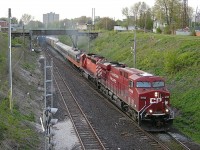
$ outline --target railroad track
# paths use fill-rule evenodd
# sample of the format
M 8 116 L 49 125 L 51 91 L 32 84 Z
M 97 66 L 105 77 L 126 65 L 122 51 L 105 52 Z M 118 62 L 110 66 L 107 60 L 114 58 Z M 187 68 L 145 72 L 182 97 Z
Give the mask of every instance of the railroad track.
M 174 150 L 172 149 L 181 150 L 190 150 L 190 148 L 188 147 L 183 143 L 173 136 L 171 133 L 167 132 L 162 132 L 164 133 L 152 133 L 152 135 L 160 141 L 165 145 L 166 145 L 166 148 L 167 146 L 169 150 Z
M 130 118 L 129 118 L 135 126 L 136 130 L 136 134 L 140 135 L 140 137 L 141 139 L 146 141 L 151 145 L 153 149 L 160 150 L 173 150 L 175 146 L 176 148 L 174 149 L 180 149 L 180 150 L 184 149 L 188 150 L 190 148 L 188 148 L 183 144 L 176 139 L 172 138 L 173 137 L 169 138 L 169 134 L 168 137 L 169 141 L 167 142 L 164 141 L 159 138 L 154 134 L 152 134 L 141 129 L 137 124 L 137 123 Z M 85 79 L 84 84 L 88 84 L 91 87 L 92 93 L 98 94 L 100 97 L 104 97 L 104 99 L 106 99 L 106 101 L 112 105 L 113 105 L 112 102 L 108 101 L 107 98 L 105 98 L 105 96 L 101 96 L 103 95 L 99 93 L 93 85 L 87 81 Z M 127 114 L 123 114 L 125 113 L 123 112 L 116 107 L 114 108 L 128 118 Z M 80 118 L 78 122 L 85 124 L 83 123 L 87 121 L 83 121 Z M 72 112 L 71 114 L 75 114 L 76 117 L 76 112 L 74 113 Z M 99 148 L 101 149 L 105 149 L 105 147 L 103 148 Z M 167 135 L 167 133 L 162 133 L 165 134 Z M 81 80 L 81 76 L 79 79 Z M 61 84 L 63 83 L 59 83 L 57 84 Z M 63 87 L 60 88 L 63 89 Z M 68 97 L 67 95 L 66 99 Z M 169 144 L 170 142 L 171 144 L 171 145 Z M 63 93 L 65 92 L 60 92 Z M 73 107 L 75 106 L 70 106 Z M 83 138 L 85 138 L 84 136 Z M 65 97 L 64 98 L 65 100 Z M 72 116 L 73 118 L 73 115 Z M 174 144 L 175 143 L 177 144 Z
M 94 150 L 98 150 L 102 149 L 102 150 L 106 149 L 95 131 L 84 113 L 78 103 L 76 98 L 72 92 L 70 88 L 65 81 L 62 76 L 57 65 L 55 60 L 54 62 L 54 73 L 53 78 L 54 76 L 54 81 L 61 96 L 61 98 L 66 108 L 66 110 L 71 120 L 77 135 L 77 136 L 79 139 L 81 145 L 81 149 L 85 150 L 87 149 Z

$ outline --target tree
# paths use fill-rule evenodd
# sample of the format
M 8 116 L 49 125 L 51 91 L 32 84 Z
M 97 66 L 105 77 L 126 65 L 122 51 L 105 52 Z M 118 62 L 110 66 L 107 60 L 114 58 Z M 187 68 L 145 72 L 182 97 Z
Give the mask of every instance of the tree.
M 171 31 L 173 33 L 176 28 L 180 28 L 182 27 L 183 19 L 183 9 L 182 0 L 156 0 L 153 9 L 154 15 L 156 19 L 157 20 L 161 23 L 166 24 Z
M 72 26 L 71 21 L 72 20 L 70 20 L 66 18 L 66 19 L 60 21 L 60 28 L 63 29 L 71 29 Z
M 55 21 L 55 22 L 48 23 L 47 27 L 50 29 L 60 29 L 60 22 L 59 21 Z
M 78 18 L 76 18 L 73 20 L 77 23 L 75 24 L 83 25 L 88 24 L 86 23 L 91 24 L 92 24 L 92 19 L 90 17 L 82 16 Z
M 113 30 L 115 25 L 116 25 L 116 23 L 113 19 L 106 17 L 102 18 L 101 18 L 96 25 L 96 26 L 98 29 L 109 30 Z
M 26 28 L 31 29 L 39 29 L 44 28 L 44 24 L 42 22 L 38 21 L 30 21 L 26 26 Z
M 151 10 L 149 6 L 144 2 L 137 2 L 139 3 L 135 3 L 130 9 L 129 15 L 132 15 L 134 19 L 133 23 L 135 26 L 139 26 L 140 28 L 144 28 L 144 30 L 149 29 L 150 31 L 153 27 L 153 19 Z
M 129 8 L 127 7 L 123 8 L 122 9 L 122 15 L 126 16 L 127 20 L 126 28 L 128 28 L 129 24 L 129 19 L 130 15 Z
M 124 26 L 123 22 L 124 23 L 122 20 L 116 20 L 115 23 L 116 21 L 116 25 L 120 26 Z
M 135 3 L 130 9 L 130 13 L 134 16 L 134 22 L 137 27 L 138 14 L 139 14 L 141 2 L 137 2 L 139 3 Z
M 12 17 L 11 22 L 13 24 L 18 24 L 18 19 L 16 17 Z
M 32 15 L 27 14 L 23 14 L 21 18 L 22 22 L 26 25 L 32 20 L 34 20 L 34 17 L 30 16 Z
M 140 3 L 138 4 L 140 4 L 139 7 L 139 26 L 145 30 L 143 31 L 146 31 L 147 25 L 147 19 L 148 21 L 151 20 L 151 10 L 148 5 L 144 2 Z
M 0 20 L 5 21 L 9 20 L 8 19 L 8 18 L 3 17 L 1 18 L 0 19 Z

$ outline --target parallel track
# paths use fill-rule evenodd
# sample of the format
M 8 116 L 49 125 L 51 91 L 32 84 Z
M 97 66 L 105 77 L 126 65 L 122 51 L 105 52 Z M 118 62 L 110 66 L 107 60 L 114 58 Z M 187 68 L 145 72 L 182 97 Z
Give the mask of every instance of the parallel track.
M 189 148 L 183 143 L 177 139 L 178 138 L 173 137 L 173 135 L 168 132 L 164 132 L 162 133 L 152 133 L 152 137 L 153 136 L 163 143 L 165 146 L 166 144 L 166 148 L 167 146 L 169 150 L 173 149 L 182 150 L 190 150 L 190 148 Z
M 102 149 L 102 150 L 106 149 L 96 133 L 92 126 L 88 120 L 86 116 L 77 102 L 77 100 L 71 91 L 71 90 L 65 81 L 60 72 L 54 60 L 54 81 L 56 85 L 61 96 L 63 102 L 66 108 L 67 113 L 68 113 L 73 125 L 80 142 L 81 146 L 82 149 L 84 150 L 88 149 L 93 150 L 98 150 Z

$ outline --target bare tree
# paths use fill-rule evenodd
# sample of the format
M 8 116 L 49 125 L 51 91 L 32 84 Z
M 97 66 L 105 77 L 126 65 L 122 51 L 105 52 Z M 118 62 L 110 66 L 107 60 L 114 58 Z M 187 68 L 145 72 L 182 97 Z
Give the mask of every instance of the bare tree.
M 137 22 L 140 9 L 141 3 L 142 2 L 137 2 L 139 3 L 135 3 L 130 9 L 130 13 L 134 16 L 134 21 L 136 26 L 137 26 Z
M 129 23 L 129 17 L 130 15 L 129 8 L 127 7 L 123 8 L 122 9 L 122 15 L 126 16 L 127 20 L 127 24 L 126 26 L 128 29 Z
M 32 15 L 27 14 L 23 14 L 21 18 L 22 22 L 26 25 L 31 21 L 34 20 L 34 17 L 30 16 Z

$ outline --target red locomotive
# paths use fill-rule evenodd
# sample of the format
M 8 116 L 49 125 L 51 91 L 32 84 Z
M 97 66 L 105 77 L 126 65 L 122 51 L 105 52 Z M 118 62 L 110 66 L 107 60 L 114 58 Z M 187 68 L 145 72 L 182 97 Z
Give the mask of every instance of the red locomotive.
M 63 46 L 61 51 L 65 51 L 64 57 L 66 58 L 79 68 L 85 77 L 93 81 L 102 92 L 110 97 L 111 100 L 134 119 L 137 120 L 138 124 L 143 128 L 149 131 L 164 131 L 168 129 L 172 124 L 174 118 L 174 114 L 170 107 L 170 94 L 165 85 L 164 79 L 158 76 L 155 76 L 146 72 L 133 68 L 126 67 L 125 65 L 117 62 L 107 62 L 104 57 L 93 54 L 86 54 L 79 51 L 78 55 L 73 49 L 66 48 Z M 47 37 L 47 42 L 56 49 L 60 53 L 61 49 L 57 45 L 61 42 L 53 42 L 50 40 L 56 40 Z M 66 55 L 69 53 L 74 53 L 76 56 Z M 70 60 L 72 59 L 76 62 Z
M 94 81 L 98 81 L 96 79 L 98 71 L 97 73 L 97 63 L 101 61 L 105 60 L 104 57 L 94 54 L 82 54 L 82 55 L 80 59 L 80 68 L 81 70 L 83 75 L 87 78 Z
M 120 104 L 121 109 L 129 114 L 136 120 L 137 120 L 140 126 L 147 130 L 159 131 L 160 130 L 167 130 L 171 126 L 174 117 L 173 112 L 170 108 L 170 94 L 165 86 L 165 82 L 162 78 L 145 72 L 134 68 L 125 67 L 125 64 L 115 63 L 101 62 L 97 64 L 98 72 L 97 77 L 98 75 L 98 83 L 99 83 L 98 87 L 103 91 L 109 95 L 116 103 Z

